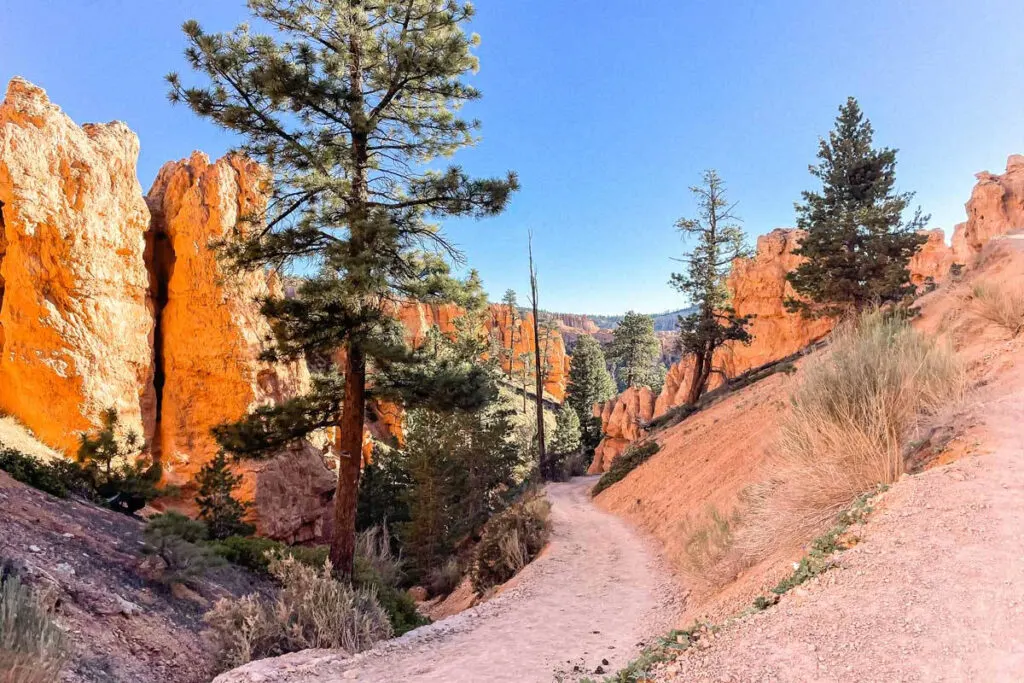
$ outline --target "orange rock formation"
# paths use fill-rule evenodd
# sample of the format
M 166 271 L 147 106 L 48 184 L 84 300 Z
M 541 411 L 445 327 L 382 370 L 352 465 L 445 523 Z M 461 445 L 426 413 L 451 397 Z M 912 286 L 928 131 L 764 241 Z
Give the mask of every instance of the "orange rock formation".
M 73 452 L 78 442 L 78 432 L 96 427 L 100 411 L 112 406 L 118 409 L 124 425 L 141 433 L 150 398 L 146 391 L 152 373 L 151 334 L 154 322 L 147 308 L 148 279 L 143 257 L 149 216 L 135 172 L 140 142 L 123 122 L 78 126 L 48 99 L 44 90 L 15 77 L 0 108 L 0 226 L 4 251 L 0 274 L 0 345 L 0 409 L 17 417 L 48 445 Z
M 596 449 L 594 458 L 587 473 L 594 474 L 606 471 L 613 460 L 621 454 L 629 444 L 646 434 L 642 426 L 654 417 L 655 397 L 648 387 L 629 387 L 615 398 L 594 406 L 594 416 L 602 419 L 602 433 L 606 436 Z
M 990 239 L 1024 229 L 1024 155 L 1011 155 L 1007 161 L 1005 175 L 995 175 L 986 171 L 976 174 L 977 183 L 966 206 L 968 220 L 956 226 L 952 239 L 953 258 L 957 262 L 970 267 L 981 250 Z
M 260 165 L 238 156 L 229 156 L 212 163 L 205 154 L 196 152 L 188 159 L 163 165 L 146 199 L 153 217 L 148 239 L 151 256 L 156 336 L 154 343 L 156 401 L 152 446 L 162 460 L 167 481 L 184 485 L 218 450 L 209 430 L 219 424 L 239 419 L 257 404 L 276 402 L 304 392 L 308 375 L 304 362 L 270 364 L 257 359 L 272 331 L 259 311 L 258 299 L 281 291 L 277 275 L 255 272 L 238 275 L 227 272 L 208 243 L 229 237 L 235 226 L 246 227 L 238 218 L 262 212 L 265 203 L 268 178 Z

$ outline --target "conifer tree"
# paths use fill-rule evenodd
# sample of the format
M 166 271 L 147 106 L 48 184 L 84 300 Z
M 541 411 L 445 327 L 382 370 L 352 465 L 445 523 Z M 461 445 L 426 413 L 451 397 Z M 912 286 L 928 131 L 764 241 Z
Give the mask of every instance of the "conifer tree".
M 845 315 L 873 304 L 897 301 L 912 292 L 907 264 L 914 253 L 927 239 L 918 233 L 923 230 L 929 218 L 917 210 L 909 221 L 902 217 L 915 193 L 895 191 L 896 149 L 873 147 L 873 127 L 864 116 L 856 99 L 850 97 L 840 109 L 829 138 L 819 140 L 818 165 L 809 167 L 811 174 L 823 184 L 820 192 L 804 191 L 803 202 L 796 205 L 798 226 L 808 233 L 794 253 L 807 259 L 787 277 L 797 293 L 809 301 L 789 300 L 788 308 L 811 314 Z
M 608 357 L 616 363 L 620 389 L 625 389 L 630 387 L 651 386 L 654 382 L 654 372 L 661 350 L 661 346 L 654 332 L 654 322 L 652 317 L 629 311 L 615 328 L 612 341 L 608 349 Z
M 398 300 L 439 301 L 457 299 L 459 289 L 449 276 L 446 258 L 460 255 L 431 221 L 452 216 L 484 217 L 500 213 L 518 184 L 516 178 L 472 179 L 456 165 L 444 168 L 430 162 L 473 143 L 477 123 L 458 116 L 460 106 L 480 96 L 462 77 L 478 67 L 472 51 L 479 39 L 462 31 L 474 12 L 471 4 L 450 0 L 248 0 L 249 11 L 271 30 L 265 34 L 254 33 L 246 23 L 227 33 L 205 33 L 195 20 L 185 23 L 187 61 L 208 83 L 186 88 L 175 73 L 168 76 L 171 98 L 241 137 L 241 151 L 267 164 L 275 176 L 267 215 L 254 218 L 221 246 L 224 256 L 237 269 L 281 268 L 300 263 L 316 272 L 289 299 L 268 299 L 262 306 L 274 329 L 276 357 L 289 357 L 345 349 L 341 376 L 318 381 L 314 392 L 274 412 L 265 410 L 244 429 L 221 434 L 248 453 L 267 452 L 316 428 L 338 424 L 340 460 L 330 558 L 340 573 L 351 574 L 354 554 L 356 507 L 368 367 L 380 373 L 415 361 L 391 315 Z M 448 376 L 449 388 L 466 380 Z
M 697 200 L 699 214 L 697 218 L 678 220 L 675 227 L 686 236 L 696 236 L 696 245 L 682 260 L 687 266 L 686 273 L 672 273 L 670 284 L 689 298 L 696 311 L 678 319 L 679 349 L 683 355 L 693 355 L 694 367 L 686 403 L 694 405 L 706 389 L 712 371 L 715 350 L 728 341 L 750 342 L 750 335 L 745 329 L 750 316 L 738 317 L 729 304 L 729 296 L 725 281 L 734 259 L 744 255 L 744 234 L 725 195 L 725 185 L 714 169 L 703 173 L 702 185 L 690 188 Z
M 506 308 L 506 320 L 509 331 L 509 345 L 507 350 L 503 350 L 503 355 L 507 362 L 507 377 L 511 381 L 513 377 L 513 370 L 515 359 L 515 350 L 516 328 L 521 318 L 519 311 L 516 292 L 511 289 L 507 289 L 503 297 L 502 302 Z
M 225 451 L 219 451 L 213 459 L 201 467 L 195 478 L 198 487 L 195 499 L 199 510 L 199 516 L 206 524 L 210 538 L 223 539 L 233 535 L 248 536 L 254 532 L 254 527 L 244 521 L 248 506 L 235 498 L 233 492 L 241 484 L 243 477 L 231 471 Z
M 579 337 L 574 348 L 570 365 L 566 396 L 566 404 L 574 409 L 582 424 L 584 445 L 588 449 L 596 447 L 600 440 L 600 420 L 593 421 L 592 413 L 594 404 L 608 400 L 615 395 L 615 385 L 607 369 L 607 363 L 600 343 L 588 334 Z

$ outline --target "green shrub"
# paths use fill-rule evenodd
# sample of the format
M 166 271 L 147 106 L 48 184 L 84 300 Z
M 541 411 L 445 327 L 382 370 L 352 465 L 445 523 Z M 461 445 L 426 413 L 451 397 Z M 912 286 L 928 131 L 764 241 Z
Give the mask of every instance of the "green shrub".
M 167 583 L 193 584 L 212 568 L 224 564 L 224 560 L 211 548 L 202 542 L 207 538 L 207 530 L 205 524 L 174 512 L 169 512 L 150 519 L 144 531 L 143 553 L 159 558 L 163 562 L 161 580 Z
M 27 587 L 15 576 L 0 577 L 0 678 L 6 683 L 49 683 L 56 680 L 67 658 L 67 648 L 65 635 L 53 622 L 49 613 L 31 593 Z
M 358 589 L 335 579 L 329 561 L 318 569 L 304 564 L 290 556 L 273 556 L 268 565 L 269 572 L 282 586 L 271 600 L 252 595 L 237 599 L 222 599 L 205 617 L 219 643 L 223 667 L 232 668 L 253 660 L 311 648 L 341 649 L 351 654 L 370 648 L 377 641 L 391 637 L 394 633 L 389 620 L 372 589 Z
M 549 514 L 551 505 L 542 495 L 528 494 L 525 498 L 513 504 L 508 509 L 493 517 L 485 524 L 481 538 L 474 551 L 474 562 L 471 576 L 475 588 L 479 593 L 509 580 L 539 554 L 549 538 L 550 532 Z
M 401 635 L 419 626 L 429 623 L 428 619 L 418 613 L 414 600 L 400 587 L 404 578 L 403 562 L 392 550 L 391 537 L 384 525 L 376 525 L 357 534 L 353 585 L 362 589 L 375 590 L 378 601 L 387 614 L 395 635 Z
M 612 485 L 622 480 L 633 470 L 661 450 L 659 444 L 653 440 L 642 444 L 629 446 L 625 452 L 613 460 L 609 470 L 603 474 L 591 491 L 591 495 L 595 496 Z
M 328 546 L 291 546 L 268 538 L 232 536 L 224 539 L 212 541 L 208 544 L 215 553 L 229 562 L 249 569 L 257 573 L 269 575 L 270 556 L 292 556 L 299 562 L 308 566 L 321 567 L 328 557 Z
M 211 461 L 202 466 L 195 478 L 198 488 L 195 500 L 199 510 L 199 516 L 206 524 L 211 538 L 222 539 L 232 536 L 249 536 L 255 531 L 254 527 L 244 521 L 249 504 L 238 501 L 233 495 L 234 489 L 242 482 L 242 476 L 231 471 L 225 451 L 219 451 Z
M 88 495 L 88 486 L 81 468 L 74 462 L 66 460 L 57 460 L 46 462 L 35 457 L 10 448 L 1 448 L 0 453 L 0 470 L 3 470 L 16 480 L 43 491 L 62 498 L 75 493 L 82 493 Z

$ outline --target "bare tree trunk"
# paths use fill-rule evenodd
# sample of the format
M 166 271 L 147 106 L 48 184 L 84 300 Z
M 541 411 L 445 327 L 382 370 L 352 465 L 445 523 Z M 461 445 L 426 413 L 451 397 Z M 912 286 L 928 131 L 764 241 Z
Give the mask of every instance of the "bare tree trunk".
M 687 404 L 693 406 L 696 404 L 706 387 L 710 372 L 711 356 L 707 351 L 703 350 L 695 354 L 693 373 L 687 397 Z
M 529 255 L 531 294 L 531 302 L 533 313 L 533 326 L 535 338 L 535 370 L 536 408 L 538 451 L 538 465 L 542 470 L 546 459 L 543 406 L 543 385 L 541 356 L 539 332 L 539 314 L 537 281 L 532 252 L 532 231 L 529 236 Z

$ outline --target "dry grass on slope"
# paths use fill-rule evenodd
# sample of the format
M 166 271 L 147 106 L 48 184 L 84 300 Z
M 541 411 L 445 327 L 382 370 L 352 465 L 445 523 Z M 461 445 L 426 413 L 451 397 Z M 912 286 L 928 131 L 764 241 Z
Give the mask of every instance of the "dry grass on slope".
M 973 300 L 976 313 L 983 319 L 1005 328 L 1015 337 L 1024 329 L 1024 288 L 1011 286 L 994 280 L 977 282 L 973 288 Z
M 874 311 L 836 330 L 829 352 L 805 368 L 801 382 L 793 394 L 791 407 L 782 418 L 778 436 L 767 464 L 764 481 L 749 488 L 743 526 L 736 541 L 750 561 L 765 558 L 787 543 L 804 541 L 820 531 L 860 494 L 880 484 L 893 483 L 904 473 L 908 447 L 927 421 L 958 402 L 964 391 L 964 371 L 950 348 L 913 329 L 907 319 Z

